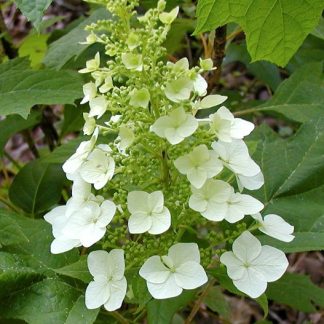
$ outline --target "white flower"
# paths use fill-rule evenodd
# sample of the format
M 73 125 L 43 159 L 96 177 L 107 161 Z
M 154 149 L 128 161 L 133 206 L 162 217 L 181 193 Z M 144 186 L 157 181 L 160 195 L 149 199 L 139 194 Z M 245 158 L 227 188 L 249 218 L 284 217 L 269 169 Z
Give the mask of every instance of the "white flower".
M 181 107 L 172 111 L 169 115 L 158 118 L 155 122 L 150 128 L 150 130 L 157 134 L 160 137 L 165 138 L 173 145 L 177 144 L 194 133 L 198 127 L 198 122 L 195 117 L 188 113 L 186 113 L 182 107 Z
M 83 127 L 83 131 L 85 135 L 91 135 L 94 131 L 96 127 L 96 122 L 94 118 L 93 117 L 89 117 L 89 114 L 87 113 L 83 113 L 83 117 L 85 121 L 85 123 Z
M 250 134 L 254 128 L 254 124 L 239 118 L 234 118 L 233 114 L 225 107 L 223 106 L 218 109 L 216 113 L 210 115 L 209 117 L 211 130 L 217 135 L 218 139 L 224 142 L 230 142 L 234 139 L 241 139 L 245 136 Z
M 100 205 L 94 201 L 88 201 L 84 203 L 69 216 L 62 231 L 66 238 L 72 239 L 79 240 L 83 246 L 88 247 L 99 241 L 104 235 L 106 231 L 106 227 L 111 221 L 116 211 L 116 207 L 114 203 L 108 200 L 104 200 Z
M 125 53 L 123 53 L 121 57 L 122 59 L 122 61 L 126 68 L 130 70 L 142 71 L 143 67 L 142 56 L 141 54 Z
M 76 172 L 87 159 L 89 154 L 90 154 L 94 147 L 98 137 L 99 130 L 100 129 L 96 128 L 90 140 L 81 142 L 75 153 L 63 164 L 63 168 L 64 172 L 68 174 L 72 174 Z
M 209 95 L 205 97 L 200 101 L 196 102 L 194 108 L 197 110 L 203 109 L 207 109 L 221 104 L 225 101 L 226 101 L 228 97 L 227 96 L 217 95 Z M 209 119 L 204 120 L 204 121 L 208 120 L 209 122 Z
M 82 104 L 89 102 L 90 100 L 95 98 L 97 94 L 97 88 L 95 84 L 96 83 L 90 82 L 85 84 L 84 83 L 83 88 L 84 97 L 83 100 L 79 103 Z
M 173 72 L 179 73 L 190 70 L 189 69 L 189 62 L 187 58 L 186 57 L 182 58 L 174 63 L 169 61 L 167 62 L 167 66 L 172 69 Z
M 160 234 L 168 230 L 171 224 L 171 216 L 169 210 L 164 205 L 164 199 L 162 191 L 157 191 L 150 193 L 142 191 L 133 191 L 128 194 L 127 201 L 127 205 L 128 209 L 131 214 L 128 222 L 129 232 L 135 234 L 147 232 L 151 234 Z
M 94 278 L 87 287 L 85 294 L 85 304 L 88 309 L 93 309 L 98 308 L 103 305 L 106 310 L 113 311 L 120 308 L 127 291 L 127 282 L 124 274 L 125 268 L 124 251 L 120 249 L 114 249 L 109 252 L 103 250 L 91 252 L 88 256 L 88 267 L 90 272 Z
M 186 77 L 182 77 L 177 79 L 166 84 L 165 90 L 164 90 L 166 97 L 170 100 L 174 102 L 179 102 L 184 100 L 188 100 L 190 97 L 191 92 L 193 89 L 193 81 Z
M 220 141 L 216 142 L 213 142 L 212 147 L 219 156 L 223 163 L 223 165 L 229 169 L 236 174 L 245 176 L 250 177 L 257 175 L 261 171 L 259 166 L 252 160 L 249 154 L 248 149 L 244 141 L 240 140 L 234 140 L 228 143 Z
M 252 215 L 252 216 L 260 225 L 259 230 L 264 233 L 279 240 L 286 242 L 290 242 L 294 239 L 294 235 L 291 234 L 294 232 L 294 226 L 292 226 L 288 223 L 281 217 L 277 215 L 273 214 L 266 215 L 263 220 L 260 213 Z
M 86 64 L 86 68 L 79 70 L 79 73 L 88 73 L 96 71 L 100 66 L 100 56 L 99 51 L 97 54 L 96 52 L 95 58 L 87 61 Z
M 140 276 L 144 278 L 147 282 L 147 286 L 150 293 L 155 299 L 162 299 L 174 297 L 180 295 L 184 289 L 194 289 L 206 283 L 208 279 L 204 269 L 200 264 L 200 255 L 197 243 L 178 243 L 169 248 L 168 255 L 160 257 L 161 256 L 152 256 L 144 263 L 139 272 Z
M 249 176 L 251 177 L 241 175 L 239 174 L 236 175 L 236 179 L 238 184 L 239 190 L 242 191 L 244 187 L 250 190 L 254 190 L 258 189 L 262 187 L 264 183 L 264 178 L 262 173 L 261 171 L 254 176 Z
M 140 39 L 139 35 L 133 32 L 131 33 L 130 33 L 126 41 L 126 43 L 129 49 L 132 50 L 139 46 L 140 44 Z
M 108 106 L 108 102 L 104 95 L 102 95 L 90 100 L 89 103 L 90 108 L 89 117 L 92 117 L 97 116 L 97 118 L 100 118 L 106 111 Z
M 168 13 L 166 12 L 161 13 L 159 16 L 160 21 L 164 24 L 168 25 L 172 24 L 172 23 L 176 18 L 179 12 L 179 7 L 176 7 Z
M 288 266 L 288 260 L 283 252 L 270 246 L 261 246 L 261 243 L 250 232 L 245 231 L 233 242 L 233 252 L 226 252 L 221 255 L 220 261 L 226 265 L 228 275 L 233 281 L 236 288 L 253 298 L 256 298 L 262 295 L 265 291 L 267 287 L 267 282 L 272 282 L 278 280 L 284 273 Z
M 110 75 L 106 77 L 104 83 L 99 89 L 99 90 L 101 93 L 105 93 L 109 91 L 109 90 L 113 88 L 113 81 L 111 76 Z
M 233 188 L 226 182 L 219 180 L 209 179 L 202 188 L 198 189 L 192 186 L 192 194 L 189 200 L 189 207 L 194 210 L 200 212 L 202 216 L 211 221 L 219 221 L 226 220 L 231 223 L 239 221 L 246 215 L 255 214 L 263 209 L 264 205 L 256 199 L 248 195 L 237 193 L 235 193 Z
M 125 154 L 125 150 L 131 145 L 135 138 L 135 135 L 132 129 L 129 127 L 125 125 L 121 125 L 119 128 L 119 134 L 117 138 L 119 141 L 118 145 L 117 143 L 116 145 L 120 153 Z
M 197 188 L 201 188 L 207 179 L 211 178 L 217 175 L 223 168 L 221 161 L 218 159 L 218 155 L 212 150 L 208 150 L 207 145 L 199 145 L 193 149 L 190 153 L 180 157 L 175 160 L 174 164 L 180 173 L 186 175 L 191 184 Z
M 138 107 L 147 108 L 148 105 L 150 100 L 150 95 L 149 91 L 145 88 L 141 88 L 143 89 L 137 90 L 135 89 L 131 94 L 130 102 L 129 102 L 131 106 Z
M 53 209 L 44 216 L 45 220 L 52 225 L 52 231 L 54 238 L 53 242 L 51 244 L 51 253 L 56 254 L 63 253 L 77 247 L 81 246 L 81 243 L 79 239 L 71 239 L 66 237 L 62 232 L 63 229 L 69 217 L 69 213 L 73 211 L 71 207 L 69 212 L 67 206 L 58 206 Z M 76 205 L 72 208 L 78 208 L 80 206 Z
M 207 92 L 207 89 L 208 85 L 205 79 L 199 74 L 198 74 L 195 79 L 193 83 L 194 89 L 195 92 L 200 96 L 205 96 Z
M 213 60 L 211 58 L 205 59 L 201 59 L 200 57 L 200 67 L 205 71 L 209 71 L 213 69 Z
M 86 182 L 94 184 L 95 189 L 99 190 L 105 186 L 108 181 L 112 179 L 115 169 L 115 164 L 114 159 L 110 156 L 111 150 L 108 145 L 101 144 L 96 147 L 88 156 L 86 161 L 82 164 L 79 171 L 81 176 Z

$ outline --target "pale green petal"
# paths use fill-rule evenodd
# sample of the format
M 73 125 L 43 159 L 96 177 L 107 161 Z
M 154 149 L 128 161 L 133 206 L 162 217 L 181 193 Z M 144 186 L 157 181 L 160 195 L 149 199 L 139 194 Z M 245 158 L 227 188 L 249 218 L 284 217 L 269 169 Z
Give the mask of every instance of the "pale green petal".
M 176 268 L 176 272 L 174 274 L 175 280 L 178 286 L 184 289 L 194 289 L 199 287 L 206 283 L 208 280 L 208 278 L 204 269 L 199 263 L 191 261 L 190 261 L 180 265 L 180 266 Z
M 153 256 L 148 259 L 145 262 L 142 266 L 139 271 L 139 275 L 143 278 L 149 282 L 154 283 L 162 283 L 166 281 L 167 280 L 171 273 L 169 269 L 161 262 L 161 257 L 159 256 Z
M 249 263 L 260 255 L 261 251 L 261 244 L 259 240 L 253 236 L 250 232 L 246 231 L 245 231 L 233 242 L 233 246 L 232 247 L 234 255 L 244 263 Z
M 200 263 L 200 255 L 198 247 L 199 246 L 195 243 L 177 243 L 169 248 L 168 256 L 172 259 L 175 266 L 176 267 L 177 267 L 187 262 L 192 261 L 199 263 Z
M 85 296 L 85 303 L 87 308 L 90 309 L 95 309 L 100 307 L 105 303 L 106 303 L 110 296 L 110 291 L 108 282 L 102 281 L 93 281 L 91 282 L 90 282 L 86 289 Z

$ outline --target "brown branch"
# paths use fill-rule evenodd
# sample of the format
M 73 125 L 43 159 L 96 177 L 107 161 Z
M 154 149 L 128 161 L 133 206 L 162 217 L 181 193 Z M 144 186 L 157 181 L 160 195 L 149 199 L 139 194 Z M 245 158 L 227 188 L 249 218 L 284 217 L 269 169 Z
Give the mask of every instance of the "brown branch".
M 226 35 L 226 25 L 220 27 L 216 29 L 215 34 L 214 44 L 214 48 L 212 57 L 215 69 L 209 78 L 208 87 L 210 91 L 219 87 L 219 83 L 222 71 L 222 63 L 225 55 Z
M 10 59 L 17 57 L 17 51 L 8 40 L 9 33 L 5 24 L 2 14 L 1 9 L 0 12 L 0 34 L 4 34 L 0 39 L 0 50 L 2 50 L 5 55 Z
M 207 295 L 210 289 L 214 284 L 216 281 L 217 280 L 213 279 L 209 281 L 209 282 L 205 287 L 195 304 L 190 313 L 188 317 L 185 321 L 184 324 L 190 324 L 193 320 L 200 308 L 203 301 Z

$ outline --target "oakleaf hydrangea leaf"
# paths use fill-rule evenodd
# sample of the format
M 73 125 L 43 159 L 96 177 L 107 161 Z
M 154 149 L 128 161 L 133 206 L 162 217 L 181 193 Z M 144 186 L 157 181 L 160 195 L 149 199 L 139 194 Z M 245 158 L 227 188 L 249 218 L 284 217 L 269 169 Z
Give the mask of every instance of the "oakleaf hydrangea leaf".
M 20 9 L 24 16 L 26 16 L 29 21 L 31 21 L 37 30 L 39 29 L 42 18 L 44 11 L 48 8 L 52 1 L 53 0 L 17 0 L 15 1 L 19 9 Z
M 285 66 L 307 36 L 317 25 L 324 6 L 323 1 L 319 0 L 308 1 L 306 0 L 298 0 L 294 1 L 286 0 L 271 0 L 267 1 L 257 0 L 200 0 L 197 9 L 197 14 L 198 20 L 195 32 L 196 34 L 211 30 L 231 22 L 238 23 L 246 34 L 247 44 L 248 49 L 253 61 L 262 60 L 267 60 L 281 66 Z

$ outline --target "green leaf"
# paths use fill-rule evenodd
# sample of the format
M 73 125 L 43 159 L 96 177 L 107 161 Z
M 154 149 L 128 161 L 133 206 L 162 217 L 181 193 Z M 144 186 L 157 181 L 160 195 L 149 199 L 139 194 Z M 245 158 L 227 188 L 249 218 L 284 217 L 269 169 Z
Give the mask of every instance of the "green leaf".
M 0 115 L 18 114 L 26 118 L 32 106 L 38 104 L 73 104 L 75 99 L 82 97 L 82 80 L 77 72 L 67 71 L 40 70 L 36 71 L 29 68 L 29 62 L 25 59 L 20 58 L 12 60 L 0 65 Z
M 18 115 L 12 115 L 8 116 L 3 120 L 0 121 L 0 156 L 4 155 L 3 154 L 3 151 L 6 144 L 10 137 L 11 137 L 15 134 L 25 129 L 31 128 L 32 127 L 38 124 L 41 120 L 41 112 L 39 111 L 32 111 L 28 118 L 26 119 L 25 119 Z
M 27 57 L 29 58 L 31 67 L 36 68 L 40 67 L 44 57 L 47 50 L 47 40 L 49 36 L 47 33 L 47 35 L 43 34 L 29 34 L 29 35 L 25 37 L 19 47 L 18 53 L 20 58 L 21 57 Z
M 26 287 L 14 293 L 1 301 L 0 305 L 1 317 L 21 319 L 31 324 L 56 323 L 65 323 L 70 313 L 78 299 L 79 293 L 76 289 L 65 283 L 56 279 L 46 279 L 42 281 Z
M 324 289 L 320 288 L 313 284 L 307 276 L 303 275 L 290 273 L 286 273 L 284 276 L 277 281 L 269 284 L 268 288 L 267 293 L 268 298 L 275 301 L 279 303 L 288 305 L 298 310 L 305 312 L 315 312 L 317 308 L 313 305 L 324 306 Z
M 195 290 L 189 290 L 183 292 L 180 296 L 163 300 L 154 300 L 150 301 L 147 305 L 147 312 L 148 316 L 147 318 L 148 324 L 166 324 L 170 322 L 176 312 L 187 305 L 189 302 L 195 298 L 196 292 Z
M 316 251 L 324 249 L 324 229 L 320 232 L 313 232 L 313 229 L 311 229 L 310 232 L 294 232 L 295 237 L 293 241 L 288 243 L 280 241 L 264 235 L 259 237 L 258 237 L 263 245 L 269 245 L 278 248 L 286 253 L 290 253 L 310 251 Z
M 19 290 L 31 284 L 39 281 L 43 279 L 43 276 L 38 272 L 27 265 L 25 261 L 21 256 L 5 252 L 0 252 L 0 299 L 10 295 L 14 292 Z
M 264 314 L 264 318 L 266 318 L 267 317 L 269 312 L 268 301 L 267 297 L 264 293 L 259 297 L 254 300 L 260 305 L 262 309 Z
M 9 198 L 15 205 L 21 208 L 25 211 L 32 214 L 39 213 L 47 210 L 54 205 L 60 200 L 62 190 L 65 179 L 64 173 L 60 165 L 54 164 L 45 164 L 38 160 L 35 160 L 24 166 L 16 176 L 9 190 Z
M 32 22 L 36 29 L 38 29 L 41 23 L 43 14 L 44 12 L 49 6 L 52 2 L 52 0 L 15 0 L 15 2 L 20 10 L 21 10 L 22 14 L 27 17 L 28 20 Z
M 107 19 L 111 18 L 111 15 L 105 10 L 99 9 L 95 11 L 89 18 L 85 19 L 68 33 L 51 44 L 47 53 L 43 61 L 45 65 L 51 68 L 60 69 L 70 60 L 79 56 L 88 46 L 86 45 L 79 44 L 80 42 L 84 42 L 89 32 L 85 31 L 85 27 L 98 20 Z
M 189 33 L 193 32 L 195 25 L 193 20 L 189 19 L 182 18 L 178 18 L 172 23 L 170 31 L 168 34 L 165 44 L 164 44 L 167 50 L 170 54 L 174 53 L 179 50 L 180 50 L 188 45 L 187 44 L 184 40 L 186 34 Z
M 324 18 L 322 17 L 321 16 L 319 23 L 311 34 L 323 40 L 324 40 Z
M 15 244 L 23 244 L 27 242 L 28 242 L 28 238 L 27 238 L 19 225 L 15 220 L 11 213 L 4 209 L 0 209 L 0 247 Z
M 224 318 L 228 320 L 230 319 L 230 310 L 231 312 L 230 306 L 228 302 L 225 298 L 223 293 L 219 286 L 213 286 L 208 292 L 208 293 L 204 299 L 204 302 L 207 306 L 209 308 L 214 312 L 218 313 L 220 315 Z
M 74 153 L 75 153 L 76 149 L 81 142 L 82 141 L 86 139 L 82 136 L 80 136 L 58 147 L 52 152 L 46 156 L 42 157 L 41 160 L 43 163 L 58 164 L 62 164 Z
M 68 134 L 72 132 L 79 131 L 81 130 L 84 124 L 83 114 L 88 108 L 87 106 L 83 106 L 65 105 L 64 110 L 64 118 L 60 136 L 61 138 Z
M 78 299 L 70 311 L 68 316 L 64 324 L 75 324 L 79 323 L 86 324 L 90 324 L 94 323 L 99 313 L 100 309 L 100 308 L 90 310 L 86 308 L 85 303 L 85 299 L 83 295 L 78 298 Z
M 78 279 L 86 283 L 89 283 L 92 279 L 92 277 L 89 272 L 87 265 L 87 257 L 85 256 L 81 256 L 81 258 L 76 262 L 55 270 L 54 270 L 56 273 Z
M 205 31 L 210 31 L 227 23 L 234 22 L 240 25 L 246 34 L 247 46 L 253 61 L 260 60 L 268 60 L 278 65 L 283 66 L 287 64 L 289 60 L 297 50 L 309 33 L 314 29 L 318 22 L 322 12 L 324 5 L 322 0 L 314 0 L 310 2 L 307 0 L 298 0 L 294 1 L 286 0 L 242 0 L 238 2 L 235 0 L 199 0 L 197 10 L 197 15 L 198 19 L 195 34 L 201 33 Z
M 298 122 L 304 122 L 321 117 L 324 117 L 324 108 L 323 104 L 324 100 L 323 62 L 314 62 L 313 63 L 307 64 L 298 69 L 294 74 L 280 85 L 272 99 L 262 106 L 255 108 L 255 111 L 270 111 L 280 113 L 288 118 Z
M 323 200 L 324 178 L 324 118 L 311 121 L 302 125 L 294 136 L 286 140 L 276 139 L 264 128 L 259 128 L 258 132 L 261 138 L 259 145 L 254 155 L 254 159 L 259 163 L 264 174 L 265 180 L 265 186 L 256 192 L 251 192 L 252 195 L 264 202 L 265 206 L 263 213 L 265 215 L 272 213 L 280 215 L 287 221 L 295 226 L 296 239 L 289 243 L 282 243 L 276 240 L 272 240 L 268 238 L 263 238 L 264 242 L 269 242 L 287 252 L 298 252 L 316 250 L 324 248 L 323 241 L 323 234 L 324 230 L 323 221 Z
M 69 264 L 76 262 L 79 258 L 77 249 L 57 255 L 50 254 L 50 245 L 53 240 L 52 229 L 50 225 L 43 220 L 38 220 L 32 219 L 12 213 L 11 216 L 17 223 L 29 241 L 23 244 L 19 244 L 11 245 L 5 249 L 7 251 L 19 255 L 23 258 L 28 266 L 40 273 L 55 275 L 54 269 L 61 268 Z

